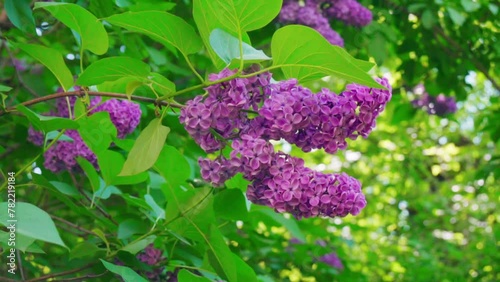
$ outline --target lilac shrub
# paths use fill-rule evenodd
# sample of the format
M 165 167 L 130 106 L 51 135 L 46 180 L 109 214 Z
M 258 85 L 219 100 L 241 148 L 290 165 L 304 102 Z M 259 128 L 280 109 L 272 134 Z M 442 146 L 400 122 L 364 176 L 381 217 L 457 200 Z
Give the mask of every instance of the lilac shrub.
M 298 218 L 323 216 L 332 217 L 358 214 L 366 205 L 366 200 L 361 191 L 360 182 L 344 173 L 338 174 L 326 174 L 318 172 L 304 166 L 304 161 L 281 152 L 276 152 L 270 141 L 284 139 L 307 152 L 313 149 L 323 149 L 330 154 L 347 147 L 346 138 L 355 139 L 359 136 L 367 137 L 375 125 L 375 119 L 383 110 L 391 97 L 391 89 L 386 79 L 376 80 L 388 90 L 374 89 L 355 84 L 348 85 L 345 91 L 338 95 L 324 88 L 316 95 L 293 79 L 270 84 L 271 76 L 269 72 L 250 78 L 236 78 L 207 88 L 208 95 L 204 99 L 201 95 L 188 102 L 181 111 L 180 121 L 195 140 L 208 154 L 222 149 L 229 144 L 232 150 L 228 158 L 220 155 L 214 160 L 207 158 L 199 158 L 202 177 L 216 187 L 223 186 L 224 182 L 238 173 L 242 173 L 244 178 L 252 182 L 247 189 L 247 197 L 252 202 L 271 207 L 278 212 L 288 212 Z M 213 79 L 225 78 L 235 73 L 224 69 L 220 74 L 214 75 Z
M 66 170 L 71 171 L 78 171 L 80 168 L 76 160 L 77 156 L 84 158 L 88 161 L 98 170 L 97 157 L 84 142 L 78 132 L 74 130 L 67 130 L 64 134 L 73 140 L 59 140 L 44 153 L 45 162 L 44 167 L 54 172 L 58 172 Z M 95 97 L 90 100 L 90 110 L 89 115 L 98 112 L 109 111 L 111 121 L 117 129 L 117 137 L 122 138 L 133 132 L 139 123 L 140 119 L 142 113 L 138 104 L 126 100 L 110 99 L 101 104 L 101 97 Z M 61 98 L 56 101 L 56 111 L 48 115 L 69 118 L 72 111 L 71 117 L 75 118 L 73 113 L 75 104 L 77 97 L 73 96 L 67 98 Z M 28 133 L 28 141 L 38 146 L 42 146 L 44 142 L 44 136 L 42 132 L 37 131 L 30 127 Z

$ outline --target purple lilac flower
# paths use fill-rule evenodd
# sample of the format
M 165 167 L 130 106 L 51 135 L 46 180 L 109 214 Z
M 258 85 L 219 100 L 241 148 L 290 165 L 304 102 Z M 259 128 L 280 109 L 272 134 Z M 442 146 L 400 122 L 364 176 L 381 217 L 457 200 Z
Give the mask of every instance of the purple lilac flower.
M 26 71 L 28 68 L 28 66 L 24 60 L 20 60 L 16 58 L 13 58 L 12 63 L 14 67 L 17 71 L 22 72 Z
M 105 111 L 109 113 L 111 121 L 117 129 L 117 137 L 123 139 L 127 135 L 133 132 L 137 126 L 140 122 L 142 112 L 139 105 L 131 101 L 126 100 L 114 99 L 109 99 L 95 108 L 91 113 L 101 112 Z M 94 106 L 92 101 L 90 107 Z
M 200 96 L 187 102 L 185 107 L 181 110 L 180 121 L 188 132 L 201 147 L 207 152 L 214 152 L 221 149 L 226 144 L 217 138 L 221 137 L 229 139 L 239 132 L 241 128 L 248 126 L 249 119 L 243 110 L 257 109 L 264 97 L 262 88 L 270 84 L 270 74 L 266 73 L 250 78 L 237 78 L 207 87 L 208 96 L 204 99 Z M 213 74 L 209 76 L 210 81 L 218 80 L 232 75 L 236 72 L 226 69 L 217 74 Z
M 237 173 L 237 169 L 230 162 L 230 161 L 224 158 L 219 158 L 215 160 L 212 160 L 204 158 L 200 158 L 198 161 L 201 169 L 201 174 L 204 179 L 209 182 L 213 185 L 217 187 L 223 186 L 224 182 L 232 177 Z
M 331 266 L 340 270 L 343 270 L 344 268 L 342 262 L 336 253 L 332 252 L 324 255 L 319 258 L 319 261 L 323 262 Z
M 147 264 L 151 266 L 156 266 L 162 259 L 162 252 L 160 249 L 156 249 L 153 245 L 154 244 L 149 244 L 143 251 L 137 255 L 137 258 L 142 262 Z M 150 281 L 161 281 L 160 277 L 163 271 L 164 267 L 157 267 L 150 271 L 145 271 L 144 274 Z
M 371 23 L 373 19 L 373 16 L 370 10 L 361 5 L 360 3 L 355 0 L 314 0 L 319 3 L 322 8 L 325 15 L 342 21 L 349 25 L 360 26 L 365 26 Z
M 456 101 L 454 97 L 447 97 L 441 93 L 437 96 L 430 96 L 425 90 L 424 86 L 420 84 L 415 87 L 413 91 L 419 97 L 411 102 L 415 107 L 420 108 L 426 110 L 428 114 L 433 115 L 443 116 L 454 113 L 457 111 Z
M 44 134 L 40 131 L 35 130 L 31 125 L 28 130 L 28 136 L 27 140 L 37 146 L 42 146 L 44 143 L 45 137 L 44 139 Z
M 154 244 L 149 244 L 143 251 L 137 255 L 137 257 L 140 261 L 145 263 L 149 265 L 154 265 L 160 262 L 162 258 L 162 252 L 160 249 L 156 249 L 153 245 Z
M 76 160 L 77 157 L 82 157 L 86 159 L 98 170 L 97 159 L 96 155 L 87 147 L 76 130 L 68 130 L 64 133 L 74 141 L 58 141 L 44 153 L 44 167 L 54 172 L 59 172 L 63 170 L 75 171 L 79 171 L 79 166 Z
M 297 1 L 291 1 L 284 4 L 280 12 L 279 21 L 285 24 L 300 24 L 308 26 L 315 29 L 333 45 L 344 46 L 344 42 L 341 36 L 331 28 L 330 24 L 327 18 L 322 15 L 317 4 L 311 1 L 307 1 L 305 5 L 301 6 Z

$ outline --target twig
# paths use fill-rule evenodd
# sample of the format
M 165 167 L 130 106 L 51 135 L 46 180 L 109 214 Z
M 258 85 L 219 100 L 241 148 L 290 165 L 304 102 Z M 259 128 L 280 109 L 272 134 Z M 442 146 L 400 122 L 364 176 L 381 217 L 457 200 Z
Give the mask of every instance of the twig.
M 80 193 L 91 203 L 92 203 L 92 200 L 78 184 L 75 177 L 72 173 L 69 173 L 72 179 L 73 183 Z M 110 214 L 109 214 L 103 209 L 98 205 L 95 205 L 95 206 L 100 213 L 105 217 L 110 220 L 113 224 L 118 225 L 118 223 L 112 218 Z
M 80 277 L 69 278 L 67 279 L 53 280 L 56 281 L 79 281 L 84 280 L 88 278 L 95 278 L 103 276 L 109 272 L 107 269 L 106 271 L 100 274 L 91 274 Z
M 21 104 L 25 106 L 29 106 L 43 102 L 55 99 L 64 97 L 77 96 L 82 96 L 86 94 L 83 90 L 81 91 L 76 91 L 64 92 L 52 94 L 37 98 L 21 103 Z M 163 106 L 169 106 L 175 108 L 180 108 L 185 107 L 182 105 L 175 102 L 163 101 L 159 101 L 156 99 L 147 97 L 137 96 L 132 95 L 130 97 L 131 100 L 151 103 Z M 96 96 L 117 98 L 126 99 L 130 98 L 125 94 L 108 92 L 101 92 L 89 91 L 85 92 L 90 96 Z M 14 111 L 16 107 L 11 107 L 6 109 L 7 112 Z M 1 115 L 6 113 L 0 110 L 0 115 Z
M 25 281 L 26 280 L 24 270 L 22 263 L 22 259 L 21 258 L 19 249 L 16 249 L 16 252 L 18 260 L 18 265 L 22 281 Z
M 79 268 L 74 269 L 58 273 L 45 275 L 40 277 L 31 279 L 26 281 L 27 282 L 45 281 L 51 278 L 68 275 L 71 274 L 76 273 L 89 268 L 95 265 L 96 264 L 95 262 L 86 265 Z
M 65 224 L 74 228 L 84 233 L 86 233 L 92 235 L 97 236 L 95 233 L 82 227 L 70 222 L 66 220 L 53 215 L 49 215 L 52 216 L 50 217 L 61 222 L 65 223 Z

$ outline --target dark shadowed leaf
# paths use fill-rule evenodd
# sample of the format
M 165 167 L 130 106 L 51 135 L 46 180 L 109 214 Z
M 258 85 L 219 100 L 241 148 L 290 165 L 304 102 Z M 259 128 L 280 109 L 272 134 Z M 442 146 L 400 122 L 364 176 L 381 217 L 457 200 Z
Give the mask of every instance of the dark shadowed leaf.
M 16 27 L 25 32 L 33 34 L 35 33 L 35 23 L 32 11 L 30 6 L 32 1 L 30 0 L 5 0 L 4 6 L 6 12 L 9 19 Z

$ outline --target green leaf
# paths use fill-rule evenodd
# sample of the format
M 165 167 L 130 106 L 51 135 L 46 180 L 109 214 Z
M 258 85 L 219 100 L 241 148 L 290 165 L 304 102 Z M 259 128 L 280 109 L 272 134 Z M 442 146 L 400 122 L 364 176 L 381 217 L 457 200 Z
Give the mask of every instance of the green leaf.
M 386 58 L 387 56 L 387 52 L 386 41 L 384 37 L 379 33 L 376 33 L 369 42 L 368 47 L 369 54 L 374 57 L 377 64 L 382 64 Z
M 66 195 L 74 197 L 80 197 L 80 192 L 73 186 L 63 182 L 55 181 L 50 181 L 50 185 L 51 183 L 57 190 Z
M 449 7 L 446 8 L 449 14 L 451 19 L 456 25 L 461 26 L 462 26 L 466 19 L 460 12 L 453 8 Z
M 273 36 L 271 45 L 274 67 L 281 67 L 286 78 L 295 78 L 302 82 L 311 80 L 315 80 L 330 75 L 334 75 L 345 80 L 376 88 L 384 88 L 376 82 L 364 71 L 358 67 L 353 58 L 348 55 L 342 48 L 331 44 L 315 30 L 309 27 L 297 25 L 288 25 L 276 31 Z
M 120 173 L 121 176 L 134 175 L 147 170 L 154 165 L 165 143 L 167 136 L 170 131 L 168 127 L 162 125 L 161 120 L 157 118 L 152 120 L 146 128 L 141 132 L 129 154 L 122 170 Z
M 248 216 L 248 212 L 246 208 L 246 203 L 245 198 L 241 190 L 237 189 L 228 189 L 218 193 L 215 197 L 214 202 L 214 210 L 217 217 L 222 218 L 229 220 L 246 220 Z
M 132 196 L 126 194 L 122 194 L 121 196 L 129 205 L 141 208 L 142 209 L 147 210 L 149 207 L 146 202 L 142 199 Z
M 146 194 L 145 196 L 145 200 L 155 214 L 155 218 L 156 220 L 161 219 L 165 219 L 165 209 L 160 207 L 156 202 L 153 197 L 149 194 Z
M 258 282 L 257 277 L 255 272 L 245 261 L 235 254 L 233 252 L 233 260 L 235 261 L 237 272 L 237 279 L 238 281 L 251 282 Z
M 94 257 L 95 254 L 99 252 L 104 252 L 105 250 L 99 248 L 94 244 L 91 243 L 87 241 L 84 241 L 78 244 L 70 251 L 69 258 L 71 260 L 78 258 L 90 257 Z
M 136 89 L 145 84 L 141 81 L 136 80 L 132 80 L 126 84 L 125 92 L 127 95 L 130 100 L 130 98 L 131 96 Z
M 0 92 L 8 92 L 13 89 L 12 88 L 12 87 L 7 86 L 3 85 L 0 84 Z
M 215 223 L 215 216 L 213 210 L 213 197 L 211 197 L 211 188 L 205 188 L 195 189 L 191 188 L 183 189 L 178 186 L 167 186 L 166 193 L 166 197 L 168 200 L 166 211 L 166 217 L 165 221 L 170 223 L 168 225 L 169 230 L 176 234 L 180 238 L 184 237 L 203 243 L 206 241 L 205 234 L 209 232 L 211 223 Z
M 128 267 L 123 266 L 119 266 L 100 259 L 104 266 L 110 271 L 120 276 L 126 282 L 148 282 L 147 280 L 143 278 L 138 274 L 134 271 Z
M 126 77 L 131 77 L 139 80 L 142 78 L 146 79 L 150 72 L 150 66 L 140 60 L 128 57 L 120 56 L 122 57 L 110 57 L 101 59 L 93 63 L 85 69 L 85 70 L 79 77 L 77 81 L 77 85 L 88 86 L 97 85 L 107 81 L 114 81 Z
M 43 210 L 31 204 L 22 202 L 17 202 L 14 209 L 8 206 L 10 205 L 6 202 L 0 203 L 0 208 L 3 212 L 0 213 L 0 224 L 1 224 L 7 227 L 11 226 L 15 224 L 16 233 L 21 234 L 34 239 L 55 244 L 67 248 L 63 241 L 62 241 L 54 223 L 48 214 Z M 14 214 L 14 218 L 9 218 L 9 214 Z M 12 222 L 9 220 L 17 220 L 17 222 Z M 14 210 L 13 213 L 10 212 Z
M 466 12 L 473 12 L 481 8 L 481 4 L 471 0 L 460 0 L 461 4 L 464 8 Z
M 189 271 L 184 269 L 183 269 L 178 273 L 177 277 L 179 282 L 210 282 L 211 280 L 205 277 L 200 276 L 196 275 Z
M 5 0 L 4 7 L 8 17 L 12 24 L 21 30 L 28 33 L 33 34 L 35 33 L 35 23 L 32 11 L 30 6 L 32 1 L 30 0 Z
M 237 279 L 236 264 L 234 260 L 233 255 L 226 243 L 222 235 L 218 229 L 214 226 L 212 226 L 209 238 L 206 238 L 206 243 L 208 246 L 207 253 L 208 259 L 211 265 L 221 277 L 231 282 L 234 281 L 238 281 Z
M 106 237 L 104 232 L 100 229 L 99 228 L 95 228 L 91 230 L 91 231 L 105 243 L 109 253 L 109 249 L 110 245 Z
M 160 153 L 159 157 L 154 166 L 154 169 L 165 178 L 165 179 L 172 187 L 176 187 L 185 183 L 186 180 L 190 178 L 191 172 L 191 168 L 188 161 L 186 159 L 178 150 L 171 146 L 165 145 Z
M 79 126 L 76 121 L 65 118 L 58 117 L 42 116 L 32 111 L 23 105 L 21 104 L 16 107 L 18 111 L 22 112 L 28 119 L 35 128 L 40 130 L 44 132 L 49 132 L 54 131 L 60 129 L 77 129 Z
M 0 243 L 5 246 L 4 250 L 7 250 L 11 248 L 9 247 L 14 247 L 19 250 L 23 252 L 26 252 L 29 248 L 35 241 L 35 239 L 31 237 L 25 236 L 21 234 L 16 234 L 15 241 L 10 240 L 9 242 L 10 237 L 10 232 L 5 232 L 0 230 Z M 15 242 L 15 245 L 13 245 L 12 246 L 12 242 Z M 11 246 L 9 243 L 10 242 Z
M 158 41 L 167 46 L 171 45 L 177 48 L 185 55 L 196 53 L 202 48 L 202 41 L 191 26 L 181 18 L 166 12 L 156 11 L 143 11 L 139 12 L 129 12 L 111 16 L 104 19 L 114 25 L 122 27 L 130 31 L 138 32 L 146 35 L 150 37 L 154 40 Z
M 73 76 L 68 68 L 65 63 L 62 55 L 59 51 L 44 46 L 33 44 L 13 43 L 14 47 L 16 47 L 22 50 L 27 53 L 32 57 L 48 68 L 54 75 L 64 90 L 66 91 L 73 86 Z
M 111 143 L 113 138 L 115 138 L 117 134 L 117 130 L 114 124 L 111 122 L 110 117 L 108 112 L 97 112 L 90 116 L 81 118 L 78 121 L 80 127 L 78 130 L 79 133 L 86 145 L 96 154 L 101 151 L 105 150 L 109 147 Z
M 153 243 L 155 241 L 156 237 L 157 236 L 151 235 L 141 240 L 134 242 L 131 243 L 123 247 L 121 250 L 124 251 L 128 252 L 134 255 L 143 250 L 149 245 Z
M 94 199 L 110 199 L 108 198 L 112 196 L 110 195 L 121 195 L 122 193 L 120 189 L 119 189 L 115 186 L 110 186 L 105 184 L 101 179 L 100 184 L 101 182 L 100 189 L 94 193 L 93 198 Z
M 81 44 L 81 48 L 88 50 L 98 55 L 101 55 L 107 52 L 109 42 L 108 35 L 104 27 L 94 15 L 79 5 L 68 3 L 40 2 L 35 2 L 35 9 L 42 8 L 46 10 L 50 13 L 57 19 L 80 35 Z
M 208 54 L 217 70 L 221 70 L 227 65 L 219 57 L 215 52 L 211 46 L 209 39 L 212 30 L 222 27 L 217 18 L 217 15 L 213 13 L 206 13 L 209 9 L 209 1 L 201 0 L 193 0 L 193 17 L 199 31 L 204 44 L 208 50 Z
M 436 17 L 430 9 L 426 9 L 423 13 L 421 17 L 422 24 L 424 28 L 429 29 L 433 27 L 436 21 Z
M 80 166 L 83 170 L 87 176 L 90 182 L 93 193 L 94 192 L 98 191 L 100 187 L 100 183 L 98 174 L 96 170 L 92 164 L 87 160 L 86 159 L 81 157 L 77 157 L 77 161 Z
M 74 112 L 73 110 L 74 117 L 75 119 L 80 118 L 82 118 L 87 115 L 87 111 L 86 107 L 83 102 L 82 99 L 76 99 L 75 103 L 74 104 Z M 64 99 L 69 99 L 69 97 L 65 97 Z
M 148 225 L 145 221 L 128 218 L 119 224 L 118 229 L 117 235 L 118 239 L 122 239 L 121 240 L 130 238 L 132 235 L 137 234 L 143 234 L 145 230 L 147 230 L 149 226 Z
M 176 91 L 176 87 L 175 84 L 163 76 L 161 74 L 152 72 L 149 76 L 148 78 L 154 90 L 159 94 L 164 96 L 168 96 Z
M 225 186 L 228 188 L 234 188 L 239 189 L 244 192 L 246 191 L 248 186 L 250 182 L 248 180 L 244 179 L 242 174 L 240 172 L 233 177 L 225 182 Z
M 168 11 L 173 9 L 176 5 L 177 4 L 169 2 L 153 1 L 147 1 L 141 0 L 136 4 L 129 7 L 130 11 L 147 11 L 151 10 Z
M 108 150 L 97 153 L 98 163 L 101 170 L 101 173 L 105 181 L 106 185 L 115 185 L 134 184 L 144 182 L 148 177 L 147 171 L 133 175 L 129 175 L 125 176 L 119 175 L 120 171 L 124 167 L 125 161 L 124 157 L 119 153 L 111 150 Z
M 206 13 L 215 15 L 223 27 L 231 31 L 241 33 L 259 29 L 265 26 L 273 20 L 278 15 L 282 5 L 282 0 L 202 0 L 208 4 Z
M 116 1 L 110 0 L 90 0 L 89 6 L 88 7 L 89 11 L 96 15 L 99 18 L 106 17 L 112 15 L 114 12 L 114 6 L 115 8 L 114 2 Z
M 235 37 L 224 31 L 220 29 L 216 29 L 212 31 L 209 37 L 210 43 L 213 49 L 222 60 L 227 64 L 231 63 L 234 60 L 239 60 L 240 58 L 239 40 Z M 247 63 L 257 63 L 266 60 L 272 59 L 266 55 L 263 51 L 257 50 L 250 45 L 244 42 L 242 43 L 243 51 L 243 60 Z

